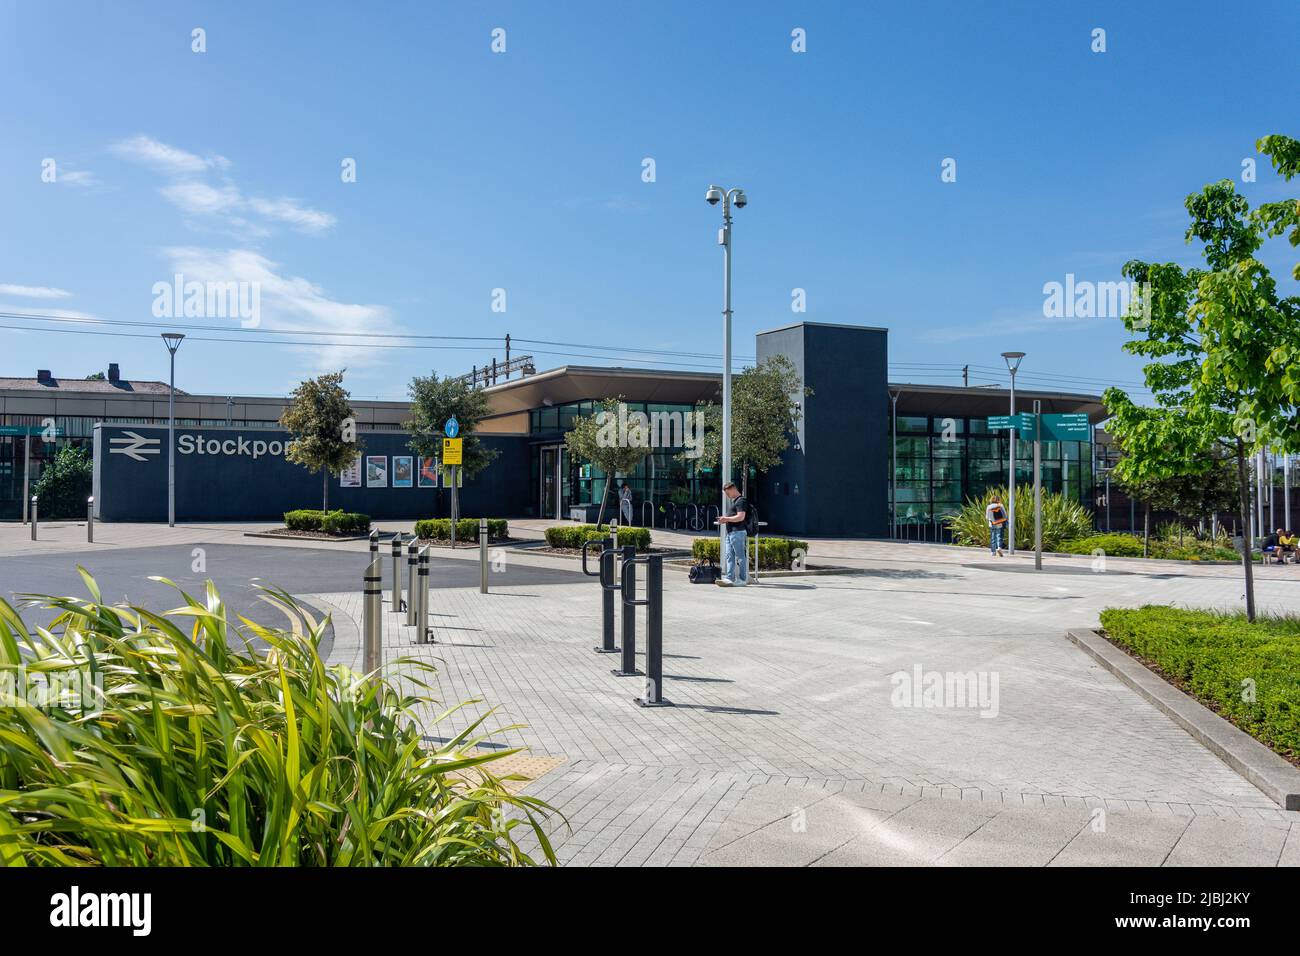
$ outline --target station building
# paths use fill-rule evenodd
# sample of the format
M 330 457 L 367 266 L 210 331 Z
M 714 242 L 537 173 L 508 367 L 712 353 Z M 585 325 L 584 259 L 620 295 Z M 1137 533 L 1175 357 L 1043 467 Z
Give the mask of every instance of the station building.
M 887 329 L 803 322 L 758 334 L 756 357 L 787 356 L 811 395 L 791 397 L 801 405 L 797 433 L 778 467 L 748 477 L 748 493 L 772 533 L 942 539 L 944 516 L 958 509 L 964 499 L 1007 480 L 1008 437 L 985 428 L 985 419 L 1010 410 L 1007 389 L 889 383 Z M 563 436 L 577 418 L 597 410 L 601 399 L 620 396 L 630 410 L 653 414 L 692 412 L 700 402 L 720 402 L 721 374 L 569 365 L 483 386 L 491 410 L 476 432 L 500 456 L 480 477 L 462 486 L 462 515 L 557 518 L 592 515 L 610 477 L 587 463 L 571 460 Z M 0 520 L 21 517 L 24 488 L 64 444 L 93 448 L 100 520 L 165 520 L 167 383 L 125 380 L 112 365 L 105 380 L 61 380 L 42 370 L 35 378 L 0 378 Z M 278 424 L 286 399 L 192 394 L 176 390 L 178 521 L 277 518 L 285 509 L 320 506 L 321 477 L 282 459 L 287 436 Z M 355 400 L 353 406 L 366 456 L 366 475 L 331 479 L 331 504 L 384 519 L 447 515 L 447 494 L 436 474 L 410 452 L 402 423 L 410 416 L 407 403 Z M 636 524 L 704 529 L 716 512 L 721 477 L 673 447 L 653 449 L 631 474 L 616 476 L 632 488 Z M 1042 448 L 1044 487 L 1094 508 L 1094 447 L 1091 441 L 1048 442 Z M 1029 410 L 1037 400 L 1045 413 L 1084 412 L 1095 426 L 1107 416 L 1099 396 L 1017 389 L 1017 411 Z M 1017 482 L 1032 482 L 1032 445 L 1018 441 Z M 258 441 L 279 454 L 248 454 Z M 48 442 L 51 419 L 58 435 Z

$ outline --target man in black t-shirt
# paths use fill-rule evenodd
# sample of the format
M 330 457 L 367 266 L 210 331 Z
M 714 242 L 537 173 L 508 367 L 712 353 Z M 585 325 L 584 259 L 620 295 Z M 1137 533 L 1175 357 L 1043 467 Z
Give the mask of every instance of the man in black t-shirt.
M 735 482 L 727 482 L 723 490 L 730 502 L 731 514 L 718 517 L 717 521 L 725 527 L 724 542 L 725 547 L 722 556 L 722 577 L 717 582 L 719 586 L 744 586 L 748 584 L 747 522 L 749 506 L 746 498 L 740 494 Z

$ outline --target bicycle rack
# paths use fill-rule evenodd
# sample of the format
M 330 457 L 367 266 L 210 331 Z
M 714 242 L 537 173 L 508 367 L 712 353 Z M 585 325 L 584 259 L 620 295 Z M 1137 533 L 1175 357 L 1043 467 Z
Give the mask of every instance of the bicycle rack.
M 643 500 L 642 517 L 642 527 L 654 528 L 654 508 L 651 500 Z M 647 522 L 647 509 L 649 509 L 649 519 Z
M 662 695 L 663 559 L 661 555 L 625 556 L 622 568 L 622 578 L 624 625 L 624 652 L 622 677 L 635 673 L 634 646 L 635 613 L 637 607 L 645 606 L 647 610 L 646 647 L 646 668 L 643 695 L 634 700 L 642 707 L 673 706 Z M 635 598 L 635 566 L 640 563 L 646 565 L 646 597 L 642 599 Z
M 603 539 L 594 539 L 584 542 L 582 549 L 582 570 L 585 575 L 598 578 L 602 593 L 602 645 L 594 648 L 595 652 L 604 654 L 620 652 L 615 644 L 614 623 L 614 593 L 621 590 L 621 583 L 615 583 L 615 568 L 616 550 L 614 537 L 610 536 Z M 588 564 L 588 550 L 593 545 L 601 545 L 598 571 L 590 571 Z M 628 545 L 623 548 L 625 557 L 635 554 L 635 546 Z

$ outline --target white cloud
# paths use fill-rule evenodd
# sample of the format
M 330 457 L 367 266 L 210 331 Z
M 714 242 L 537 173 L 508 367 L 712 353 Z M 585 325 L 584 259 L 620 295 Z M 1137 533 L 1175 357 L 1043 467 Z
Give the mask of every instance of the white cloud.
M 292 198 L 284 197 L 274 200 L 253 197 L 248 200 L 249 207 L 266 218 L 286 223 L 305 232 L 322 232 L 332 227 L 336 221 L 335 216 L 302 205 Z
M 111 151 L 125 160 L 148 166 L 160 172 L 170 175 L 190 175 L 202 173 L 214 166 L 225 166 L 229 164 L 223 157 L 217 156 L 210 159 L 205 159 L 194 154 L 158 141 L 144 135 L 138 135 L 110 146 Z
M 93 173 L 83 170 L 70 170 L 62 169 L 57 173 L 56 184 L 68 185 L 85 188 L 99 184 L 99 180 Z
M 244 203 L 238 189 L 232 186 L 214 187 L 202 182 L 186 181 L 173 184 L 160 189 L 160 193 L 170 202 L 185 212 L 192 215 L 211 215 L 221 213 L 239 208 Z
M 60 288 L 27 286 L 12 284 L 0 284 L 0 294 L 39 299 L 59 299 L 69 297 L 73 294 Z
M 186 281 L 223 283 L 232 282 L 256 283 L 259 290 L 261 328 L 319 333 L 398 333 L 386 307 L 370 304 L 347 303 L 330 298 L 320 286 L 303 277 L 280 274 L 278 264 L 252 249 L 214 249 L 198 247 L 174 247 L 164 250 L 173 273 L 181 273 Z M 347 367 L 354 369 L 379 362 L 386 350 L 351 347 L 345 342 L 337 345 L 314 345 L 296 350 L 309 359 L 309 364 L 318 371 Z
M 274 199 L 245 195 L 226 173 L 231 164 L 229 160 L 219 155 L 204 157 L 142 135 L 113 144 L 110 148 L 116 155 L 130 162 L 146 166 L 170 178 L 172 182 L 160 188 L 161 196 L 189 216 L 210 220 L 244 239 L 263 238 L 271 233 L 267 227 L 250 219 L 250 215 L 272 222 L 281 223 L 306 234 L 320 234 L 332 228 L 337 220 L 332 214 L 314 209 L 290 197 Z M 216 184 L 208 180 L 214 174 L 221 182 Z

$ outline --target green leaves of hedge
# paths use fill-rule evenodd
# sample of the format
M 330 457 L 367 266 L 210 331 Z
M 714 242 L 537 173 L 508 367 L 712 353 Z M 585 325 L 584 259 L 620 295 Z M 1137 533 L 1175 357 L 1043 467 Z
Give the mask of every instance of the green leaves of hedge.
M 418 538 L 439 541 L 450 541 L 451 533 L 451 520 L 445 519 L 425 519 L 415 522 L 414 533 Z M 456 524 L 456 536 L 458 541 L 478 541 L 480 518 L 460 518 Z M 506 519 L 488 519 L 488 529 L 489 541 L 508 538 L 508 523 Z
M 370 529 L 371 518 L 367 515 L 345 512 L 341 510 L 325 511 L 309 509 L 301 509 L 284 513 L 285 527 L 290 530 L 314 531 L 332 534 L 367 533 Z
M 1244 615 L 1175 609 L 1171 607 L 1150 605 L 1137 609 L 1109 609 L 1101 612 L 1101 624 L 1110 638 L 1157 666 L 1234 724 L 1285 755 L 1296 756 L 1300 751 L 1300 622 L 1294 618 L 1261 619 L 1249 624 Z
M 580 549 L 587 540 L 601 540 L 608 536 L 608 525 L 575 524 L 555 526 L 546 530 L 545 538 L 549 546 L 556 548 Z M 633 546 L 640 551 L 648 549 L 651 542 L 651 533 L 649 529 L 637 527 L 618 527 L 617 541 L 618 547 Z
M 790 570 L 794 559 L 794 552 L 800 550 L 806 555 L 808 548 L 807 542 L 790 539 L 771 537 L 762 537 L 759 541 L 759 569 L 780 570 Z M 717 537 L 695 539 L 692 546 L 692 555 L 695 560 L 709 560 L 720 564 L 720 543 Z M 755 549 L 755 539 L 751 537 L 748 540 L 748 552 L 752 560 Z

